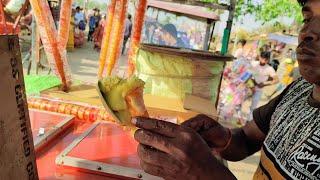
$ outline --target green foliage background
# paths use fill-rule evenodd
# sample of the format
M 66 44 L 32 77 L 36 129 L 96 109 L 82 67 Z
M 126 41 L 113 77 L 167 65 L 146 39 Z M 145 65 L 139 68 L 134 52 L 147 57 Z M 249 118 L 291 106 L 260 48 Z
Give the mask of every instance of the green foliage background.
M 261 0 L 264 1 L 260 4 L 257 4 L 255 0 L 237 0 L 236 12 L 235 14 L 237 19 L 240 20 L 243 15 L 252 14 L 256 16 L 257 20 L 260 20 L 264 22 L 268 22 L 284 16 L 294 18 L 297 24 L 302 24 L 303 18 L 301 12 L 301 8 L 297 2 L 297 0 Z M 98 0 L 88 0 L 88 9 L 92 9 L 96 7 L 102 10 L 106 9 L 106 2 L 102 2 Z M 83 6 L 85 0 L 74 0 L 76 4 Z M 216 3 L 220 0 L 200 0 L 204 2 L 209 2 Z
M 301 12 L 301 8 L 297 2 L 296 0 L 265 0 L 260 4 L 254 3 L 257 1 L 251 0 L 237 0 L 236 12 L 236 16 L 240 21 L 242 16 L 248 14 L 252 14 L 256 16 L 257 20 L 262 20 L 260 21 L 266 22 L 274 20 L 280 17 L 289 17 L 294 18 L 297 24 L 301 24 L 303 18 Z M 203 0 L 201 1 L 208 2 L 212 2 L 216 3 L 219 1 L 217 0 Z
M 88 9 L 98 8 L 104 12 L 106 9 L 107 4 L 106 2 L 102 2 L 95 0 L 97 1 L 89 0 L 88 1 Z M 74 4 L 75 3 L 79 6 L 83 7 L 84 5 L 84 0 L 74 0 Z

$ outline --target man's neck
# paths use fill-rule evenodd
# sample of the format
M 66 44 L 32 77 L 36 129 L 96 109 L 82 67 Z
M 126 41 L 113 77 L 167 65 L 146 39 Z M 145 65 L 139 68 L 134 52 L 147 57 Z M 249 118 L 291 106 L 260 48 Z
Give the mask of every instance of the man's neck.
M 316 85 L 314 88 L 313 93 L 313 97 L 316 101 L 320 102 L 320 85 Z

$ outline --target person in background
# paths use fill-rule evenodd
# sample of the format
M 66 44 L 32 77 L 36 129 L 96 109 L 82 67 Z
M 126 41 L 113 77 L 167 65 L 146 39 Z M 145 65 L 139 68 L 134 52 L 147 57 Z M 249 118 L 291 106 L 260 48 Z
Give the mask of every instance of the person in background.
M 162 33 L 162 26 L 159 24 L 155 24 L 155 29 L 153 35 L 152 41 L 155 45 L 156 44 L 160 45 L 162 41 L 161 39 Z
M 237 59 L 245 57 L 245 52 L 244 48 L 247 43 L 248 42 L 244 39 L 242 39 L 238 41 L 237 45 L 237 49 L 234 54 L 234 55 Z
M 89 18 L 89 28 L 88 37 L 88 41 L 92 41 L 93 39 L 93 34 L 97 26 L 97 20 L 99 20 L 95 17 L 98 16 L 98 12 L 99 13 L 96 8 L 92 11 L 94 12 Z
M 75 48 L 79 48 L 83 46 L 85 42 L 85 35 L 84 31 L 80 30 L 79 28 L 75 28 L 74 37 L 74 46 Z
M 286 56 L 282 62 L 280 64 L 278 72 L 278 76 L 280 80 L 280 85 L 281 83 L 282 87 L 280 90 L 280 91 L 284 89 L 285 89 L 285 87 L 292 83 L 294 81 L 293 76 L 293 71 L 296 63 L 296 59 L 294 59 L 293 53 L 293 49 L 290 48 L 287 52 Z
M 260 47 L 259 51 L 262 52 L 271 52 L 272 51 L 271 44 L 269 43 L 267 44 L 265 44 Z
M 55 3 L 52 1 L 48 1 L 50 9 L 54 22 L 56 28 L 58 29 L 60 18 L 60 6 Z
M 99 25 L 95 30 L 95 31 L 93 35 L 94 45 L 94 49 L 99 50 L 101 49 L 101 45 L 103 37 L 105 25 L 106 25 L 106 15 L 103 15 L 103 16 L 100 22 L 99 21 Z
M 86 26 L 86 20 L 85 15 L 82 11 L 82 10 L 79 6 L 77 7 L 76 8 L 76 12 L 74 17 L 75 23 L 76 26 L 82 31 L 84 31 Z
M 132 19 L 131 21 L 132 17 L 131 14 L 128 14 L 127 18 L 125 22 L 125 26 L 126 24 L 125 28 L 124 37 L 122 51 L 122 55 L 124 55 L 126 49 L 126 45 L 128 41 L 128 40 L 131 36 L 132 30 Z
M 251 68 L 252 78 L 254 82 L 255 86 L 252 99 L 252 103 L 250 109 L 249 117 L 249 121 L 251 121 L 253 117 L 252 118 L 253 111 L 257 108 L 263 94 L 263 89 L 264 87 L 272 85 L 278 83 L 278 78 L 276 73 L 274 69 L 268 64 L 270 59 L 270 52 L 261 52 L 259 59 L 259 62 L 255 61 L 251 62 L 252 66 Z
M 160 43 L 160 45 L 166 46 L 179 47 L 183 47 L 184 45 L 182 41 L 178 38 L 177 30 L 175 26 L 172 24 L 167 24 L 162 27 L 161 40 L 159 43 Z
M 293 74 L 293 73 L 295 66 L 296 60 L 292 58 L 293 50 L 290 48 L 287 53 L 285 58 L 282 61 L 279 66 L 277 73 L 279 80 L 279 82 L 274 92 L 268 96 L 269 99 L 273 97 L 272 96 L 279 92 L 283 91 L 284 89 L 294 81 Z
M 102 18 L 101 14 L 100 13 L 100 9 L 99 8 L 95 8 L 96 10 L 94 14 L 95 19 L 96 23 L 96 27 L 98 27 L 100 22 Z
M 272 50 L 271 51 L 269 64 L 272 68 L 273 67 L 274 70 L 277 71 L 280 63 L 279 59 L 281 54 L 280 52 L 274 49 Z
M 156 28 L 156 24 L 152 22 L 148 22 L 146 25 L 145 32 L 144 30 L 145 34 L 143 42 L 145 42 L 149 44 L 151 44 L 155 43 L 154 40 L 154 36 Z
M 181 35 L 181 37 L 180 38 L 183 44 L 183 47 L 188 49 L 191 48 L 190 45 L 190 38 L 189 40 L 188 36 L 186 32 L 182 32 Z
M 75 47 L 75 29 L 74 16 L 76 11 L 75 9 L 75 5 L 72 5 L 72 10 L 70 22 L 69 36 L 67 44 L 67 50 L 69 51 L 73 51 Z

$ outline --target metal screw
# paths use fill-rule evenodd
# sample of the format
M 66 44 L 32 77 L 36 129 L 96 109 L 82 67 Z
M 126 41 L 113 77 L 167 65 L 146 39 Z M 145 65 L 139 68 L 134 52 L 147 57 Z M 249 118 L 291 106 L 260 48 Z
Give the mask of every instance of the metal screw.
M 97 170 L 101 171 L 102 169 L 102 167 L 98 166 Z

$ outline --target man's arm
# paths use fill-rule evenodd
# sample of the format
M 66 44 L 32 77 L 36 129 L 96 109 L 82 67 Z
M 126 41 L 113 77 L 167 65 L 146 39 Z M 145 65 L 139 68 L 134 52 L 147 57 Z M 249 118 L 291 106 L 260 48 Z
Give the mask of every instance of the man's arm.
M 244 159 L 249 156 L 260 150 L 267 134 L 268 134 L 270 127 L 270 123 L 272 116 L 275 111 L 277 106 L 280 102 L 290 87 L 290 84 L 280 95 L 273 99 L 267 104 L 257 109 L 253 112 L 253 116 L 254 120 L 247 123 L 244 127 L 236 129 L 232 129 L 230 134 L 228 129 L 219 124 L 217 120 L 212 119 L 204 115 L 200 115 L 193 118 L 183 123 L 182 126 L 186 126 L 193 129 L 198 132 L 213 150 L 218 151 L 223 158 L 230 161 L 238 161 Z
M 267 82 L 263 83 L 265 84 L 265 86 L 273 85 L 279 82 L 279 79 L 277 75 L 273 75 L 272 77 L 271 75 Z
M 254 121 L 250 121 L 242 128 L 235 129 L 231 130 L 232 134 L 230 145 L 223 151 L 219 154 L 225 159 L 231 161 L 238 161 L 242 160 L 260 150 L 262 146 L 262 144 L 266 136 L 265 135 L 258 127 Z
M 195 130 L 204 138 L 211 148 L 216 151 L 225 159 L 231 161 L 238 161 L 242 160 L 260 150 L 263 142 L 265 138 L 265 134 L 261 131 L 254 121 L 248 122 L 244 127 L 231 130 L 231 135 L 229 130 L 221 125 L 216 121 L 204 115 L 199 115 L 182 124 L 182 126 L 186 126 L 191 128 Z
M 260 88 L 264 88 L 264 87 L 273 85 L 279 82 L 279 79 L 277 75 L 273 76 L 270 76 L 268 80 L 266 82 L 262 83 L 258 84 L 260 83 L 255 82 L 254 78 L 253 80 L 256 86 L 258 86 Z
M 277 75 L 275 70 L 271 67 L 270 66 L 268 71 L 269 73 L 269 78 L 267 82 L 263 83 L 265 85 L 263 86 L 268 86 L 273 85 L 279 82 L 279 79 Z

